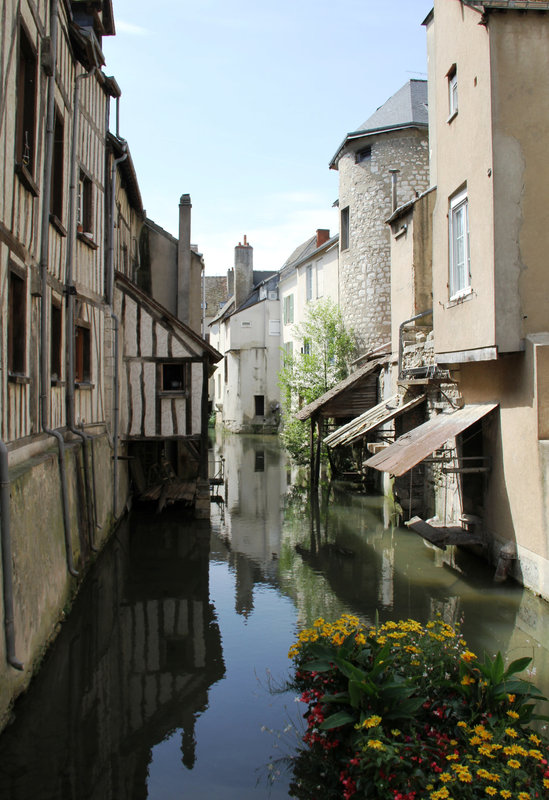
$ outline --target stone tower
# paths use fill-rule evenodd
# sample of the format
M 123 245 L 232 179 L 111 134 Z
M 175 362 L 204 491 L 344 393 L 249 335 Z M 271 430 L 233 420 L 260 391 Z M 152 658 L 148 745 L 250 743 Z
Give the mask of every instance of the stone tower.
M 347 327 L 354 330 L 361 355 L 391 341 L 391 320 L 390 231 L 386 221 L 394 209 L 412 199 L 429 187 L 428 144 L 427 81 L 411 80 L 374 113 L 358 130 L 348 133 L 329 166 L 339 171 L 340 247 L 340 306 Z

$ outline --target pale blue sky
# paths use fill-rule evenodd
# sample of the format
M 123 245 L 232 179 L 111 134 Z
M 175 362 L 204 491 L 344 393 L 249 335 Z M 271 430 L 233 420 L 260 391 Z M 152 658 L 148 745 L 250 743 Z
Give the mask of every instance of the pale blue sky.
M 193 200 L 192 240 L 204 255 L 208 274 L 223 274 L 233 263 L 234 247 L 246 233 L 254 249 L 255 269 L 278 269 L 294 248 L 322 227 L 337 233 L 338 219 L 332 205 L 338 194 L 338 174 L 327 166 L 347 132 L 354 130 L 410 78 L 426 78 L 425 29 L 420 25 L 432 6 L 432 0 L 278 0 L 275 4 L 257 0 L 156 0 L 113 0 L 117 36 L 103 39 L 107 74 L 115 76 L 121 87 L 120 135 L 128 140 L 148 217 L 177 236 L 179 197 L 188 192 Z

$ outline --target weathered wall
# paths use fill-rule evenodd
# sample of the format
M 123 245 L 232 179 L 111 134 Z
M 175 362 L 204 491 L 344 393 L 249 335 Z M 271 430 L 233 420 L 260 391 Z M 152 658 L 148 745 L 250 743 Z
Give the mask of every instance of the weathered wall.
M 400 170 L 398 177 L 397 205 L 401 205 L 428 187 L 428 146 L 426 132 L 414 128 L 367 137 L 371 149 L 371 157 L 359 163 L 355 162 L 355 149 L 347 148 L 337 164 L 340 176 L 339 193 L 339 211 L 349 206 L 349 248 L 340 251 L 339 269 L 340 277 L 340 304 L 346 326 L 353 329 L 357 336 L 360 354 L 390 341 L 391 337 L 391 289 L 390 232 L 386 223 L 392 210 L 391 168 Z
M 0 729 L 7 722 L 11 702 L 28 685 L 50 641 L 54 638 L 84 575 L 95 557 L 91 547 L 101 548 L 112 532 L 114 525 L 112 502 L 112 450 L 105 432 L 94 436 L 93 448 L 96 524 L 90 533 L 87 517 L 80 444 L 68 445 L 66 452 L 66 466 L 69 497 L 71 542 L 74 563 L 79 575 L 73 578 L 68 572 L 57 449 L 56 445 L 10 469 L 11 499 L 10 509 L 14 595 L 15 656 L 25 665 L 23 673 L 15 669 L 6 662 L 4 631 L 0 637 Z M 119 463 L 119 516 L 123 511 L 129 494 L 129 483 L 124 461 Z M 0 596 L 0 617 L 4 619 L 3 601 Z

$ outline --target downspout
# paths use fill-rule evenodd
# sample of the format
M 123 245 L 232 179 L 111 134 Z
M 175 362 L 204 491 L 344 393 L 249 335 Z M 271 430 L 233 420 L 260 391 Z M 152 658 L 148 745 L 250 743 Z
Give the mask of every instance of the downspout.
M 402 337 L 404 326 L 419 319 L 423 318 L 432 314 L 433 310 L 432 308 L 420 313 L 402 322 L 399 327 L 399 343 L 398 366 L 398 373 L 399 381 L 402 377 L 402 370 L 403 348 L 403 339 Z
M 71 538 L 68 492 L 65 458 L 65 445 L 63 437 L 59 431 L 51 430 L 48 426 L 49 393 L 48 380 L 48 363 L 47 296 L 47 278 L 49 255 L 49 225 L 55 110 L 54 100 L 55 88 L 55 77 L 57 62 L 58 0 L 51 0 L 50 35 L 52 58 L 52 71 L 47 80 L 47 115 L 44 158 L 44 178 L 42 190 L 43 201 L 41 223 L 40 268 L 41 293 L 40 358 L 40 401 L 41 427 L 43 432 L 56 438 L 58 444 L 65 541 L 67 564 L 69 573 L 76 577 L 78 573 L 74 565 Z
M 113 392 L 113 516 L 116 520 L 118 496 L 118 444 L 119 412 L 119 320 L 114 311 L 114 232 L 116 201 L 116 173 L 118 165 L 126 159 L 128 155 L 125 151 L 122 156 L 113 160 L 111 171 L 111 217 L 109 223 L 109 239 L 107 253 L 107 303 L 110 307 L 113 321 L 114 343 L 114 369 Z M 123 150 L 127 149 L 127 143 L 123 141 Z
M 75 427 L 74 412 L 75 404 L 74 329 L 74 306 L 76 291 L 74 284 L 73 275 L 76 235 L 76 203 L 78 127 L 80 95 L 80 81 L 94 75 L 97 68 L 93 67 L 90 71 L 76 76 L 74 89 L 69 198 L 69 215 L 67 241 L 66 276 L 65 276 L 67 300 L 67 390 L 66 394 L 67 426 L 70 431 L 81 439 L 87 516 L 88 522 L 89 543 L 92 551 L 97 552 L 94 539 L 94 533 L 95 521 L 92 506 L 95 502 L 95 474 L 90 482 L 88 443 L 91 437 Z M 90 498 L 90 492 L 93 492 L 94 497 Z
M 23 664 L 16 658 L 15 651 L 14 608 L 10 518 L 10 487 L 8 467 L 8 451 L 4 442 L 0 440 L 0 503 L 1 525 L 1 548 L 2 564 L 4 617 L 6 652 L 6 659 L 11 666 L 20 671 L 24 669 Z

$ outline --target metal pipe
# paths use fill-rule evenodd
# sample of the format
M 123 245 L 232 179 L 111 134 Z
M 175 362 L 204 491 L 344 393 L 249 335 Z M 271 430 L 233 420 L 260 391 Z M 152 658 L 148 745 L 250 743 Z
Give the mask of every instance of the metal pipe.
M 68 570 L 73 577 L 79 575 L 74 565 L 72 549 L 65 456 L 65 445 L 63 437 L 59 431 L 51 430 L 48 426 L 49 390 L 48 383 L 48 358 L 49 354 L 47 320 L 47 279 L 49 255 L 49 225 L 55 114 L 55 78 L 57 58 L 58 16 L 58 0 L 51 0 L 50 29 L 50 38 L 53 60 L 52 71 L 47 80 L 47 115 L 44 151 L 44 179 L 41 193 L 43 200 L 41 222 L 40 264 L 41 294 L 40 357 L 40 409 L 42 430 L 57 439 L 59 451 L 59 463 L 61 486 L 66 554 Z
M 398 207 L 397 202 L 397 176 L 401 170 L 393 168 L 394 169 L 389 169 L 391 176 L 391 195 L 392 201 L 391 206 L 392 206 L 391 210 L 393 214 Z
M 8 451 L 4 442 L 0 440 L 0 504 L 1 526 L 1 543 L 3 590 L 4 619 L 6 650 L 6 658 L 9 664 L 16 669 L 22 671 L 25 666 L 16 658 L 15 651 L 14 606 L 13 587 L 10 513 L 10 485 L 8 467 Z
M 113 392 L 113 516 L 116 520 L 118 497 L 118 437 L 119 415 L 119 318 L 114 312 L 114 226 L 116 203 L 116 172 L 118 164 L 125 160 L 128 155 L 125 151 L 122 156 L 117 159 L 113 159 L 111 170 L 111 217 L 109 223 L 109 236 L 107 254 L 107 302 L 110 307 L 113 321 L 114 345 L 114 369 Z M 123 145 L 124 151 L 128 146 L 124 140 Z
M 76 292 L 73 277 L 73 269 L 75 257 L 76 231 L 76 204 L 78 129 L 80 98 L 80 85 L 81 81 L 94 75 L 97 69 L 95 65 L 90 71 L 76 76 L 73 100 L 73 116 L 71 150 L 71 161 L 69 195 L 69 214 L 67 240 L 67 252 L 65 278 L 67 301 L 66 341 L 67 345 L 67 384 L 66 399 L 67 427 L 75 435 L 79 437 L 82 443 L 82 455 L 84 475 L 84 489 L 86 501 L 86 510 L 88 522 L 88 536 L 90 548 L 96 553 L 98 549 L 95 544 L 94 529 L 95 525 L 91 505 L 95 503 L 95 498 L 89 495 L 94 492 L 95 479 L 90 480 L 88 443 L 91 438 L 83 431 L 78 429 L 75 424 L 75 405 L 74 326 L 74 305 Z
M 403 348 L 403 344 L 402 337 L 404 326 L 410 323 L 422 318 L 430 315 L 434 312 L 432 308 L 420 313 L 402 322 L 399 327 L 399 343 L 398 366 L 398 376 L 400 380 L 402 377 L 402 370 Z

